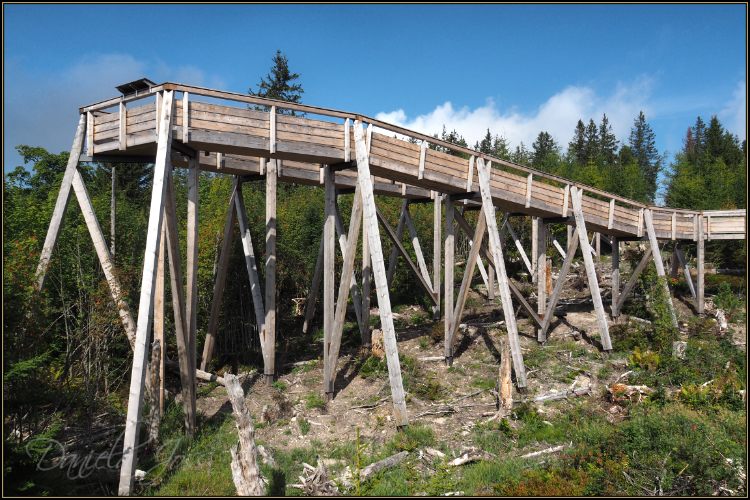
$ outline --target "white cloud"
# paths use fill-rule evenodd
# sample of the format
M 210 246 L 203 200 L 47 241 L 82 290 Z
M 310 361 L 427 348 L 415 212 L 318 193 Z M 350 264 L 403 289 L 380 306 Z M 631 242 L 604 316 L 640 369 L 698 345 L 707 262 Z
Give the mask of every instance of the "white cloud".
M 586 124 L 592 117 L 598 126 L 605 112 L 619 141 L 626 140 L 635 119 L 641 109 L 650 121 L 654 116 L 654 111 L 647 101 L 651 93 L 652 81 L 649 77 L 643 76 L 629 84 L 619 83 L 609 96 L 599 96 L 592 88 L 584 86 L 569 86 L 551 97 L 534 111 L 525 113 L 512 106 L 503 110 L 492 99 L 488 99 L 485 105 L 473 110 L 466 106 L 456 109 L 451 102 L 446 102 L 429 113 L 411 118 L 401 109 L 395 111 L 378 113 L 375 118 L 427 134 L 441 132 L 444 124 L 448 131 L 457 130 L 471 146 L 483 137 L 488 129 L 494 134 L 503 135 L 514 148 L 522 142 L 530 149 L 531 145 L 541 131 L 548 131 L 564 149 L 572 137 L 577 121 L 582 118 Z
M 22 160 L 14 149 L 19 144 L 43 147 L 53 153 L 70 150 L 78 121 L 78 108 L 90 104 L 119 95 L 114 86 L 145 77 L 159 83 L 167 80 L 221 89 L 226 86 L 224 79 L 217 75 L 211 75 L 194 66 L 171 66 L 159 60 L 139 60 L 128 54 L 102 54 L 87 56 L 57 72 L 34 73 L 17 60 L 6 61 L 4 76 L 4 170 L 9 171 L 22 164 Z
M 743 81 L 738 83 L 731 100 L 727 102 L 725 106 L 719 114 L 721 120 L 726 130 L 733 134 L 737 135 L 741 140 L 746 139 L 747 135 L 746 125 L 747 115 L 746 82 Z

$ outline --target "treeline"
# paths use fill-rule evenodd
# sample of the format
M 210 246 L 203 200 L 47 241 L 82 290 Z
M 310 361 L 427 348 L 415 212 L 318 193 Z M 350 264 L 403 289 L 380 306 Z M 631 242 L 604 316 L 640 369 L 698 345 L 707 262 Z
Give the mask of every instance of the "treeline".
M 719 119 L 714 115 L 707 127 L 699 116 L 694 126 L 688 127 L 682 148 L 671 163 L 666 164 L 667 152 L 660 154 L 656 146 L 655 134 L 648 123 L 644 114 L 640 112 L 625 142 L 617 139 L 605 113 L 598 125 L 592 117 L 586 125 L 582 119 L 577 122 L 570 142 L 564 148 L 546 131 L 540 132 L 530 149 L 522 142 L 513 149 L 505 138 L 488 130 L 484 138 L 474 144 L 473 149 L 500 158 L 505 159 L 644 203 L 654 203 L 660 194 L 668 207 L 702 210 L 746 208 L 747 140 L 740 141 L 738 137 L 725 130 Z M 448 132 L 444 126 L 442 132 L 433 136 L 464 147 L 470 147 L 461 134 L 455 130 Z M 460 156 L 467 156 L 437 146 L 440 150 Z

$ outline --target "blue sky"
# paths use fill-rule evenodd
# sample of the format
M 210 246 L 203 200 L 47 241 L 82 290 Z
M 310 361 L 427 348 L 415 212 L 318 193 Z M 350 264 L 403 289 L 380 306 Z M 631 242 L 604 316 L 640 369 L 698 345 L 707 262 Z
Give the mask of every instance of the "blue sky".
M 678 152 L 687 127 L 700 115 L 706 122 L 716 113 L 729 131 L 746 138 L 746 5 L 174 5 L 4 5 L 4 10 L 4 172 L 22 163 L 14 147 L 20 144 L 42 146 L 55 153 L 70 149 L 77 124 L 77 107 L 118 95 L 115 86 L 144 76 L 156 82 L 173 81 L 244 93 L 268 73 L 277 48 L 288 56 L 292 71 L 300 73 L 304 103 L 372 115 L 428 134 L 454 128 L 472 144 L 488 130 L 506 136 L 514 149 L 522 140 L 529 148 L 540 131 L 546 131 L 567 147 L 578 119 L 599 121 L 606 112 L 618 139 L 626 142 L 635 117 L 642 109 L 656 136 L 658 151 Z

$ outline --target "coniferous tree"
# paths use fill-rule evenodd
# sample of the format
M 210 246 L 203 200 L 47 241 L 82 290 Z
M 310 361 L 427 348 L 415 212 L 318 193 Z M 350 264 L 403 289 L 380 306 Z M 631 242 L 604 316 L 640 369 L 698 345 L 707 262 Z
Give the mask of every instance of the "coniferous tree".
M 532 145 L 532 149 L 531 160 L 533 168 L 546 172 L 551 172 L 556 166 L 558 154 L 558 147 L 551 135 L 546 131 L 540 133 L 535 141 Z
M 530 159 L 530 155 L 528 150 L 522 141 L 518 147 L 517 145 L 515 152 L 511 156 L 511 161 L 512 161 L 518 164 L 524 165 L 528 165 Z
M 597 126 L 592 118 L 585 130 L 584 139 L 584 150 L 583 154 L 585 159 L 583 165 L 587 165 L 592 159 L 594 162 L 599 154 L 599 139 Z
M 587 159 L 585 149 L 585 137 L 586 129 L 582 120 L 579 120 L 576 126 L 573 139 L 569 144 L 569 148 L 579 165 L 586 165 Z
M 602 122 L 599 128 L 599 141 L 601 154 L 605 163 L 610 166 L 614 165 L 617 153 L 618 143 L 608 119 L 604 113 L 602 120 Z
M 301 76 L 297 73 L 292 74 L 289 69 L 287 56 L 281 54 L 280 50 L 277 50 L 277 54 L 273 59 L 274 65 L 271 69 L 271 73 L 267 74 L 267 80 L 262 77 L 256 93 L 251 89 L 247 92 L 252 96 L 262 97 L 296 103 L 301 103 L 301 95 L 304 91 L 299 83 L 291 83 Z M 303 116 L 306 114 L 299 114 L 292 110 L 277 109 L 277 113 L 295 116 Z M 255 109 L 262 109 L 269 112 L 270 106 L 264 107 L 255 107 Z
M 650 200 L 654 200 L 657 188 L 657 178 L 662 166 L 661 167 L 662 158 L 659 154 L 655 144 L 655 135 L 646 121 L 645 116 L 641 110 L 635 121 L 629 139 L 629 145 L 636 157 L 639 166 L 649 186 L 648 196 Z

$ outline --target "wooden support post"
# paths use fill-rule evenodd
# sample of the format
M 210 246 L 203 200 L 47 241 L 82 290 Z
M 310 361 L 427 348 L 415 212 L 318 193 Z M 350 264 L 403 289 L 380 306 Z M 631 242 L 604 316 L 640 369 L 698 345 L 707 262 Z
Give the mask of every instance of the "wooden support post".
M 578 242 L 574 239 L 561 268 L 560 273 L 554 288 L 547 307 L 543 317 L 543 324 L 539 330 L 538 339 L 539 342 L 545 342 L 547 339 L 547 333 L 553 317 L 554 317 L 554 310 L 558 301 L 568 273 L 578 246 Z
M 159 392 L 156 395 L 159 406 L 159 416 L 163 415 L 164 410 L 165 394 L 164 386 L 165 376 L 166 345 L 165 326 L 165 258 L 166 224 L 162 221 L 162 226 L 158 256 L 153 317 L 154 317 L 153 332 L 154 341 L 160 341 L 161 359 L 160 366 L 152 366 L 151 369 L 159 372 L 160 382 Z
M 672 323 L 675 328 L 678 326 L 673 304 L 666 276 L 665 271 L 654 228 L 651 211 L 650 209 L 644 211 L 644 217 L 653 255 L 653 257 L 657 273 L 659 277 L 664 279 L 663 285 L 666 298 L 669 306 Z
M 69 158 L 56 203 L 42 250 L 39 263 L 36 274 L 36 286 L 38 290 L 42 291 L 45 285 L 47 274 L 47 270 L 52 252 L 57 243 L 70 197 L 72 183 L 83 147 L 84 138 L 86 133 L 86 115 L 80 115 L 78 126 Z
M 484 161 L 479 158 L 477 168 L 484 211 L 488 229 L 491 249 L 494 260 L 494 266 L 497 272 L 502 305 L 518 384 L 519 388 L 525 388 L 527 384 L 525 368 L 521 351 L 517 327 L 510 294 L 509 279 L 506 273 L 502 249 L 497 226 L 494 206 L 492 202 L 490 187 L 490 171 L 484 168 Z
M 642 207 L 639 211 L 637 230 L 637 237 L 640 238 L 643 236 L 643 222 L 644 210 Z
M 354 130 L 358 175 L 358 179 L 363 203 L 363 208 L 372 257 L 374 275 L 383 332 L 384 344 L 386 354 L 396 426 L 401 427 L 408 425 L 406 406 L 398 355 L 398 351 L 389 296 L 379 232 L 377 222 L 376 205 L 374 199 L 372 182 L 370 178 L 369 160 L 364 139 L 363 127 L 359 120 L 354 121 Z
M 239 184 L 236 175 L 234 181 L 228 205 L 226 221 L 223 236 L 222 246 L 215 281 L 208 326 L 201 365 L 201 370 L 207 371 L 212 357 L 212 353 L 217 329 L 220 310 L 226 278 L 234 229 L 236 222 L 236 194 Z
M 546 311 L 547 301 L 547 285 L 546 242 L 547 232 L 545 229 L 546 226 L 542 219 L 537 218 L 537 230 L 532 236 L 536 241 L 536 247 L 537 251 L 536 260 L 537 290 L 537 312 L 541 319 L 545 319 L 544 315 Z M 544 342 L 546 339 L 541 329 L 537 329 L 537 338 L 538 342 Z
M 335 172 L 326 164 L 324 173 L 325 189 L 325 215 L 324 238 L 325 242 L 324 257 L 324 286 L 323 290 L 324 300 L 324 359 L 327 355 L 326 348 L 331 342 L 335 317 L 334 289 L 335 285 L 334 267 L 335 259 L 335 244 L 334 240 L 335 230 Z M 333 392 L 333 381 L 326 377 L 327 372 L 324 371 L 323 390 L 326 395 L 326 400 Z
M 602 340 L 603 349 L 611 352 L 612 346 L 600 292 L 596 273 L 590 247 L 587 237 L 581 202 L 582 191 L 578 191 L 575 186 L 571 188 L 571 196 L 573 204 L 576 223 L 582 252 L 587 273 L 588 283 L 591 292 L 597 319 L 597 322 Z
M 601 252 L 600 233 L 596 232 L 594 236 L 595 238 L 596 257 L 597 263 L 601 263 Z
M 636 282 L 639 275 L 647 265 L 651 258 L 652 253 L 652 249 L 648 248 L 641 260 L 633 271 L 629 280 L 626 284 L 619 296 L 613 308 L 613 316 L 618 317 L 622 310 L 623 305 L 629 298 L 629 294 Z
M 269 357 L 270 353 L 267 350 L 267 346 L 265 326 L 265 313 L 260 283 L 259 279 L 257 262 L 254 253 L 250 230 L 247 218 L 242 189 L 242 184 L 239 184 L 235 192 L 235 206 L 240 229 L 241 238 L 250 285 L 253 304 L 263 357 L 264 363 L 264 369 L 271 364 Z
M 197 316 L 198 306 L 197 302 L 198 296 L 198 257 L 199 253 L 198 230 L 199 219 L 198 215 L 199 197 L 199 157 L 188 159 L 188 198 L 187 221 L 187 256 L 186 260 L 187 268 L 186 318 L 187 327 L 186 337 L 189 342 L 187 352 L 190 365 L 190 386 L 193 392 L 197 390 L 196 372 L 197 368 Z M 194 415 L 196 411 L 195 407 L 192 408 Z M 192 402 L 195 406 L 195 397 Z
M 672 216 L 672 227 L 671 225 L 672 233 L 672 241 L 676 240 L 676 235 L 677 217 L 677 213 L 673 211 Z
M 277 218 L 276 209 L 278 165 L 282 160 L 271 159 L 267 164 L 266 181 L 266 228 L 265 245 L 266 249 L 265 272 L 265 333 L 264 340 L 268 357 L 268 363 L 263 367 L 267 386 L 272 385 L 275 372 L 275 349 L 276 327 L 276 232 Z
M 433 191 L 433 247 L 433 289 L 436 294 L 437 301 L 437 305 L 433 307 L 433 319 L 438 320 L 441 314 L 440 304 L 441 302 L 441 286 L 442 242 L 441 234 L 442 218 L 441 197 L 439 193 Z
M 362 280 L 362 321 L 364 329 L 361 332 L 363 346 L 367 346 L 371 345 L 371 338 L 369 326 L 370 322 L 370 301 L 371 279 L 372 272 L 371 259 L 369 240 L 367 232 L 367 225 L 363 222 L 362 231 L 362 253 L 363 257 Z
M 476 262 L 476 265 L 479 269 L 485 287 L 489 290 L 490 286 L 488 273 L 480 257 Z M 465 207 L 461 207 L 459 214 L 463 216 L 465 211 Z M 469 245 L 470 249 L 473 248 L 473 243 L 472 239 L 469 239 Z M 458 239 L 456 236 L 455 240 L 457 241 Z M 472 274 L 473 276 L 473 269 Z M 455 218 L 455 212 L 454 215 Z
M 620 245 L 616 236 L 612 236 L 611 242 L 612 252 L 612 316 L 616 317 L 619 315 L 616 309 L 616 305 L 619 297 L 620 275 Z
M 475 156 L 473 155 L 472 154 L 469 160 L 468 167 L 467 181 L 466 190 L 468 192 L 472 192 L 473 175 L 475 160 Z
M 352 274 L 349 281 L 349 285 L 355 312 L 356 319 L 361 333 L 364 333 L 364 326 L 362 318 L 362 306 L 359 288 L 356 281 L 356 277 Z M 339 208 L 338 201 L 335 201 L 335 219 L 336 231 L 338 234 L 339 247 L 343 256 L 345 254 L 347 246 L 347 238 Z
M 344 128 L 344 161 L 347 162 L 351 161 L 350 135 L 351 131 L 350 123 L 350 119 L 346 117 Z
M 538 261 L 538 236 L 537 238 L 538 231 L 539 219 L 536 217 L 532 217 L 532 229 L 531 233 L 532 247 L 532 259 L 529 264 L 528 259 L 524 260 L 526 263 L 532 278 L 532 283 L 537 283 L 538 276 L 535 271 L 538 267 L 539 262 Z M 516 242 L 516 243 L 523 258 L 525 255 L 519 242 Z M 511 229 L 508 221 L 508 228 Z M 511 230 L 511 235 L 513 235 L 513 231 Z
M 119 150 L 123 151 L 127 149 L 127 110 L 124 102 L 120 102 L 119 107 Z
M 697 297 L 695 287 L 693 282 L 689 266 L 688 265 L 683 251 L 680 244 L 678 243 L 675 253 L 681 267 L 682 267 L 684 275 L 690 289 L 692 295 L 695 300 Z
M 567 239 L 566 248 L 570 248 L 573 238 L 574 227 L 570 225 L 567 225 Z
M 426 283 L 429 285 L 431 280 L 419 242 L 417 232 L 410 214 L 408 203 L 406 206 L 405 219 L 412 241 L 412 245 L 416 255 L 419 268 Z
M 153 298 L 155 286 L 155 275 L 163 215 L 166 187 L 165 178 L 170 154 L 172 113 L 172 91 L 165 92 L 163 110 L 161 118 L 157 123 L 161 132 L 158 144 L 152 184 L 152 195 L 147 232 L 146 245 L 134 355 L 122 456 L 118 494 L 122 496 L 129 495 L 133 486 L 136 461 L 136 451 L 138 447 L 138 429 L 142 407 L 144 386 L 148 352 L 147 345 L 152 318 Z M 77 155 L 71 154 L 71 161 L 76 156 L 73 169 L 77 163 Z M 81 129 L 81 141 L 84 133 Z
M 564 191 L 564 198 L 561 212 L 561 216 L 566 218 L 568 213 L 569 201 L 570 185 L 566 183 Z
M 704 267 L 705 251 L 705 247 L 703 223 L 703 214 L 701 213 L 696 215 L 697 219 L 697 300 L 696 298 L 698 315 L 704 315 L 704 309 L 705 305 L 704 298 L 704 281 L 705 271 Z
M 276 116 L 276 106 L 271 106 L 269 118 L 269 154 L 275 154 L 277 150 L 276 135 L 277 137 Z
M 608 229 L 612 229 L 613 225 L 614 217 L 615 199 L 611 199 L 610 202 L 609 210 L 608 223 Z
M 421 144 L 420 157 L 418 172 L 418 179 L 420 180 L 424 178 L 425 159 L 426 157 L 427 141 L 423 140 Z
M 446 340 L 446 351 L 452 350 L 457 336 L 457 332 L 465 305 L 475 268 L 481 246 L 481 242 L 486 229 L 486 222 L 482 212 L 480 211 L 472 246 L 467 259 L 462 282 L 452 317 L 453 317 L 452 328 L 448 334 Z
M 312 320 L 315 305 L 323 270 L 324 246 L 325 238 L 321 237 L 317 259 L 312 281 L 310 295 L 307 302 L 304 324 L 302 330 L 303 334 L 307 334 Z
M 116 243 L 115 235 L 116 231 L 116 168 L 114 164 L 111 164 L 111 189 L 110 212 L 110 256 L 114 259 L 115 255 Z
M 445 198 L 445 228 L 444 245 L 445 253 L 444 264 L 445 268 L 444 287 L 444 320 L 445 352 L 446 364 L 452 365 L 453 353 L 450 343 L 450 333 L 453 329 L 454 320 L 453 316 L 454 300 L 455 252 L 454 233 L 454 215 L 455 209 L 453 200 L 446 193 Z
M 697 307 L 699 315 L 703 316 L 705 312 L 705 301 L 704 297 L 705 285 L 704 287 L 706 273 L 704 261 L 706 257 L 706 244 L 703 235 L 703 214 L 701 213 L 695 215 L 698 220 L 697 226 L 698 240 L 696 255 L 696 266 L 698 273 L 697 279 L 698 283 L 698 296 L 696 300 Z
M 530 173 L 527 178 L 525 208 L 529 208 L 530 206 L 532 193 L 533 179 L 533 174 Z M 533 234 L 536 234 L 535 230 Z
M 94 114 L 90 111 L 86 113 L 86 126 L 85 130 L 86 142 L 86 150 L 88 156 L 94 156 Z
M 182 391 L 186 433 L 189 437 L 194 434 L 196 421 L 196 396 L 195 373 L 194 365 L 190 362 L 188 328 L 183 280 L 182 263 L 179 240 L 179 233 L 171 168 L 167 159 L 169 169 L 166 174 L 166 189 L 164 209 L 166 228 L 166 244 L 171 282 L 174 317 Z
M 395 243 L 390 256 L 387 277 L 388 286 L 390 289 L 395 272 L 398 255 L 398 250 Z M 404 199 L 403 201 L 396 232 L 396 237 L 400 242 L 403 235 L 406 217 L 406 212 L 408 209 L 408 199 Z
M 182 105 L 183 113 L 182 140 L 183 144 L 188 144 L 189 140 L 189 123 L 190 119 L 189 112 L 189 92 L 183 92 L 183 107 Z
M 136 334 L 136 328 L 129 309 L 122 296 L 120 282 L 118 278 L 100 226 L 95 214 L 93 206 L 80 174 L 76 168 L 73 172 L 72 186 L 75 192 L 101 266 L 109 286 L 112 298 L 120 317 L 131 347 L 135 346 Z
M 330 343 L 324 346 L 324 379 L 331 382 L 326 388 L 327 400 L 333 399 L 336 365 L 338 358 L 350 288 L 348 284 L 353 276 L 354 263 L 359 237 L 360 224 L 362 220 L 362 205 L 359 185 L 356 186 L 346 247 L 343 252 L 344 256 L 340 283 L 334 317 L 334 325 Z

